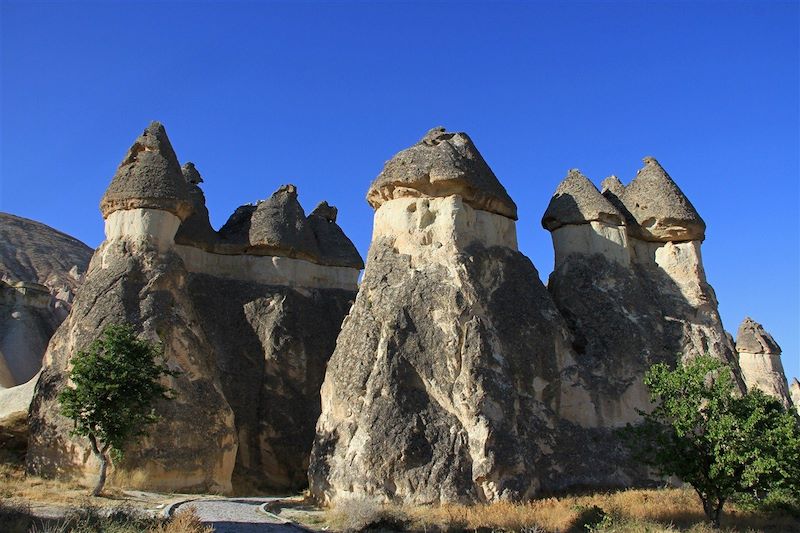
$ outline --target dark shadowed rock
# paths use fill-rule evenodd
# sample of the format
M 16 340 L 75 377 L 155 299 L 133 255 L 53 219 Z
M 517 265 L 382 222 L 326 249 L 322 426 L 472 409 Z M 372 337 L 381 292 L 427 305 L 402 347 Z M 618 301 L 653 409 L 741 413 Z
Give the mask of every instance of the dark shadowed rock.
M 217 240 L 217 234 L 211 225 L 204 194 L 199 185 L 203 180 L 194 163 L 188 162 L 181 168 L 183 176 L 187 183 L 189 199 L 192 205 L 192 214 L 182 221 L 175 236 L 175 243 L 193 246 L 208 250 L 213 250 Z
M 644 157 L 645 166 L 639 170 L 634 180 L 625 188 L 621 200 L 636 221 L 639 237 L 648 240 L 667 242 L 676 241 L 703 240 L 705 235 L 705 224 L 690 201 L 656 160 L 651 157 Z
M 599 193 L 595 186 L 577 169 L 572 169 L 559 185 L 554 194 L 542 219 L 542 226 L 551 231 L 565 225 L 572 224 L 581 224 L 593 221 L 599 221 L 614 225 L 622 225 L 623 217 L 611 203 Z
M 426 196 L 441 197 L 456 194 L 462 196 L 464 202 L 475 208 L 517 219 L 517 207 L 487 164 L 467 134 L 447 132 L 443 127 L 432 128 L 416 145 L 398 153 L 386 163 L 382 171 L 373 182 L 367 194 L 367 201 L 375 208 L 393 198 Z
M 191 214 L 191 205 L 187 184 L 181 171 L 180 165 L 163 126 L 157 122 L 152 122 L 136 140 L 119 166 L 100 203 L 100 209 L 106 219 L 113 211 L 140 208 L 149 208 L 169 211 L 183 220 Z
M 301 290 L 234 280 L 224 280 L 211 276 L 195 274 L 190 276 L 188 288 L 213 352 L 223 391 L 234 413 L 238 438 L 238 451 L 233 476 L 235 486 L 253 486 L 266 490 L 297 491 L 306 487 L 308 463 L 316 421 L 320 413 L 319 393 L 328 359 L 333 352 L 341 324 L 355 296 L 354 292 L 329 289 Z
M 311 228 L 306 218 L 304 211 L 297 198 L 297 188 L 293 185 L 284 185 L 279 188 L 269 199 L 259 202 L 253 212 L 250 220 L 249 241 L 253 252 L 271 255 L 285 255 L 291 257 L 313 260 L 319 256 L 319 251 Z
M 314 234 L 319 251 L 317 262 L 324 265 L 349 267 L 360 269 L 364 269 L 364 263 L 359 253 L 351 241 L 336 223 L 337 209 L 326 202 L 321 202 L 308 217 L 309 224 Z

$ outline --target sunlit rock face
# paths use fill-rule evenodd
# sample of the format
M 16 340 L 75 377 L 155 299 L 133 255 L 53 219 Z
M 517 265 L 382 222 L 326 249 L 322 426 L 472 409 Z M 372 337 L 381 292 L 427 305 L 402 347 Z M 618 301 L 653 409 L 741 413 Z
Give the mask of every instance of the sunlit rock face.
M 114 465 L 109 482 L 124 486 L 166 491 L 229 492 L 235 485 L 270 490 L 299 490 L 307 484 L 308 458 L 319 413 L 319 388 L 342 321 L 354 297 L 362 259 L 336 223 L 336 209 L 326 204 L 306 218 L 293 185 L 281 187 L 270 200 L 238 209 L 223 231 L 217 233 L 210 225 L 198 169 L 191 163 L 180 167 L 162 125 L 153 122 L 137 140 L 121 164 L 101 203 L 107 236 L 94 255 L 82 289 L 69 316 L 50 343 L 31 407 L 28 470 L 37 474 L 90 480 L 97 468 L 85 442 L 69 436 L 70 423 L 59 414 L 57 395 L 66 385 L 71 356 L 87 347 L 108 323 L 132 323 L 141 337 L 163 344 L 166 363 L 180 374 L 167 380 L 177 398 L 157 404 L 161 419 L 140 441 L 126 449 L 124 461 Z
M 748 389 L 758 389 L 766 394 L 779 400 L 787 408 L 793 405 L 793 399 L 788 386 L 781 359 L 781 348 L 761 325 L 747 316 L 740 325 L 737 333 L 736 346 L 742 375 Z
M 793 405 L 796 410 L 800 413 L 800 381 L 795 377 L 789 387 L 790 394 Z
M 38 222 L 0 212 L 0 388 L 9 388 L 25 384 L 38 372 L 49 341 L 56 329 L 67 316 L 93 251 L 80 241 Z
M 705 276 L 700 249 L 705 224 L 674 182 L 653 158 L 645 158 L 645 166 L 627 188 L 614 176 L 604 180 L 602 194 L 585 176 L 573 169 L 559 185 L 542 219 L 542 226 L 551 231 L 556 262 L 547 287 L 573 338 L 574 364 L 561 370 L 575 378 L 575 383 L 556 410 L 559 417 L 579 425 L 589 436 L 587 454 L 594 458 L 594 467 L 609 472 L 605 478 L 582 474 L 598 486 L 645 484 L 656 480 L 623 455 L 608 453 L 621 447 L 613 429 L 638 420 L 638 411 L 652 408 L 642 377 L 653 364 L 661 362 L 673 366 L 683 360 L 709 353 L 730 365 L 738 378 L 738 369 L 731 340 L 725 334 L 717 308 L 716 297 Z
M 564 324 L 530 261 L 517 251 L 511 199 L 503 200 L 504 209 L 489 210 L 496 202 L 475 200 L 508 197 L 496 178 L 486 184 L 485 164 L 470 141 L 469 149 L 440 148 L 453 155 L 446 168 L 429 134 L 415 147 L 409 176 L 398 174 L 409 157 L 407 150 L 390 160 L 367 194 L 375 209 L 373 236 L 366 269 L 355 304 L 344 323 L 322 387 L 322 406 L 309 474 L 311 493 L 322 502 L 335 503 L 352 497 L 408 503 L 473 502 L 528 499 L 559 475 L 552 405 L 562 396 L 560 368 L 570 356 L 569 341 Z M 435 176 L 458 175 L 459 190 L 469 190 L 469 197 L 431 186 Z M 436 139 L 448 144 L 467 135 L 435 130 Z M 388 173 L 406 189 L 389 194 L 385 184 Z M 474 161 L 483 162 L 479 170 L 469 171 Z

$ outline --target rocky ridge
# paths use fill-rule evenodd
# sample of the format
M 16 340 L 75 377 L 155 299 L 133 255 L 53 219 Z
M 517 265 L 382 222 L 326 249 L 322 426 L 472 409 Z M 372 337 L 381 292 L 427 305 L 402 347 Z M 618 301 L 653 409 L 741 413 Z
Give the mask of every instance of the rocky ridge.
M 230 491 L 235 484 L 275 490 L 295 490 L 305 485 L 308 458 L 319 408 L 319 390 L 324 369 L 345 314 L 355 294 L 358 266 L 329 266 L 292 256 L 294 231 L 299 226 L 316 245 L 318 236 L 300 208 L 294 187 L 281 188 L 279 201 L 266 204 L 263 216 L 249 217 L 238 249 L 219 249 L 224 237 L 210 226 L 199 173 L 193 163 L 180 167 L 162 125 L 153 122 L 130 148 L 101 202 L 107 236 L 94 255 L 70 316 L 50 342 L 31 408 L 28 470 L 41 475 L 61 475 L 80 479 L 93 477 L 96 468 L 84 442 L 69 436 L 69 422 L 58 414 L 57 394 L 65 385 L 70 356 L 89 344 L 107 324 L 124 321 L 135 325 L 143 338 L 163 343 L 167 365 L 181 373 L 169 380 L 177 399 L 159 403 L 160 420 L 140 442 L 126 450 L 125 458 L 111 473 L 111 482 L 139 488 L 178 491 Z M 328 232 L 339 240 L 324 243 L 354 265 L 362 264 L 353 246 L 330 217 Z
M 13 387 L 29 381 L 38 371 L 48 343 L 55 330 L 68 314 L 92 253 L 91 249 L 80 241 L 38 222 L 0 212 L 0 388 Z

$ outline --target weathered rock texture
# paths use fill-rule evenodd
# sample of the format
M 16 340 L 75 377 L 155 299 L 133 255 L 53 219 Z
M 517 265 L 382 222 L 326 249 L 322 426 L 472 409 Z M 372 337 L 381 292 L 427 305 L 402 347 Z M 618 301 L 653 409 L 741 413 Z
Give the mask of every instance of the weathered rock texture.
M 588 428 L 597 428 L 600 432 L 637 420 L 636 409 L 649 409 L 649 400 L 642 379 L 646 370 L 658 361 L 674 365 L 686 358 L 709 354 L 726 362 L 738 373 L 733 345 L 723 329 L 714 292 L 706 280 L 700 252 L 704 224 L 688 200 L 654 158 L 645 158 L 645 166 L 626 188 L 615 176 L 605 179 L 602 195 L 590 181 L 572 170 L 556 191 L 542 220 L 543 226 L 552 232 L 556 260 L 554 270 L 549 279 L 548 288 L 557 307 L 566 320 L 573 335 L 576 363 L 571 372 L 578 377 L 572 400 L 579 408 L 561 406 L 559 415 Z M 599 463 L 607 458 L 599 449 L 595 455 Z M 578 402 L 581 395 L 589 399 L 588 404 Z M 601 447 L 614 439 L 609 434 Z
M 564 454 L 577 453 L 574 445 L 557 451 L 558 439 L 552 406 L 562 395 L 560 367 L 568 364 L 570 341 L 564 324 L 531 262 L 517 251 L 514 221 L 448 189 L 433 189 L 426 180 L 417 181 L 418 168 L 436 168 L 441 175 L 459 175 L 466 184 L 478 180 L 470 171 L 473 160 L 480 161 L 479 171 L 485 190 L 503 190 L 472 144 L 463 153 L 447 147 L 448 160 L 427 144 L 429 136 L 420 144 L 390 160 L 369 191 L 368 199 L 379 198 L 367 266 L 356 301 L 344 324 L 322 386 L 322 406 L 309 474 L 311 493 L 325 503 L 354 497 L 411 503 L 468 502 L 526 499 L 561 476 Z M 383 196 L 388 175 L 409 189 L 399 196 Z M 467 139 L 466 134 L 437 132 L 444 140 Z M 411 157 L 407 177 L 402 174 L 403 164 Z M 509 198 L 506 213 L 514 214 Z
M 475 208 L 505 216 L 517 220 L 517 207 L 466 133 L 449 133 L 441 126 L 430 130 L 417 144 L 395 155 L 385 166 L 370 188 L 366 199 L 376 209 L 388 200 L 406 197 L 444 197 L 458 194 L 465 203 Z
M 794 406 L 796 410 L 800 413 L 800 381 L 795 377 L 789 387 L 790 395 Z
M 271 221 L 250 221 L 238 251 L 220 245 L 224 237 L 211 229 L 196 167 L 187 163 L 182 172 L 161 124 L 152 124 L 136 142 L 120 167 L 101 205 L 106 221 L 106 238 L 93 257 L 86 279 L 67 321 L 61 326 L 50 344 L 31 408 L 28 469 L 37 474 L 89 478 L 95 475 L 95 465 L 86 443 L 69 436 L 69 422 L 58 414 L 57 394 L 66 384 L 70 358 L 96 338 L 105 325 L 117 322 L 134 323 L 142 337 L 163 343 L 167 364 L 181 373 L 168 381 L 177 398 L 157 405 L 162 418 L 141 441 L 126 450 L 125 460 L 113 468 L 110 482 L 155 490 L 184 491 L 229 491 L 234 483 L 278 490 L 294 490 L 304 487 L 315 422 L 319 414 L 319 387 L 342 320 L 355 295 L 358 267 L 328 266 L 294 257 L 268 255 L 260 239 L 274 230 L 284 208 L 284 219 L 303 224 L 315 245 L 319 245 L 292 188 L 281 191 L 286 198 L 272 204 Z M 336 226 L 339 245 L 352 253 L 353 245 Z M 191 209 L 182 210 L 181 198 L 188 198 Z M 289 252 L 288 248 L 272 247 L 272 253 Z
M 758 389 L 782 402 L 786 408 L 792 406 L 792 401 L 781 359 L 781 349 L 769 333 L 764 330 L 763 326 L 747 316 L 739 326 L 736 341 L 736 347 L 739 363 L 744 380 L 748 389 Z
M 0 212 L 0 388 L 13 387 L 28 382 L 38 371 L 48 343 L 54 332 L 67 315 L 92 253 L 91 249 L 80 241 L 38 222 Z

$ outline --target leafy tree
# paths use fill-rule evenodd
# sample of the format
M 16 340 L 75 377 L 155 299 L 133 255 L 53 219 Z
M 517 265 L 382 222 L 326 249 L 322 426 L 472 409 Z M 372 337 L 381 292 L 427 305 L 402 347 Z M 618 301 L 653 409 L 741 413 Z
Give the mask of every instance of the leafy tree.
M 171 399 L 173 391 L 159 383 L 162 376 L 177 375 L 158 360 L 162 357 L 162 347 L 137 338 L 130 325 L 109 325 L 86 351 L 80 351 L 73 357 L 70 377 L 72 385 L 61 392 L 58 399 L 61 405 L 61 413 L 74 422 L 73 435 L 88 438 L 93 453 L 100 462 L 99 478 L 92 492 L 93 497 L 99 495 L 105 483 L 110 453 L 116 461 L 121 458 L 124 446 L 133 439 L 144 434 L 146 426 L 159 420 L 153 406 L 158 399 Z
M 702 501 L 705 514 L 712 527 L 718 528 L 723 505 L 732 495 L 777 490 L 788 490 L 795 493 L 800 489 L 800 428 L 796 414 L 787 410 L 776 400 L 755 389 L 742 395 L 735 390 L 730 370 L 719 360 L 704 355 L 671 371 L 664 363 L 653 366 L 644 378 L 655 407 L 651 413 L 642 413 L 643 423 L 625 428 L 626 440 L 635 458 L 656 469 L 663 476 L 676 476 L 693 487 Z

